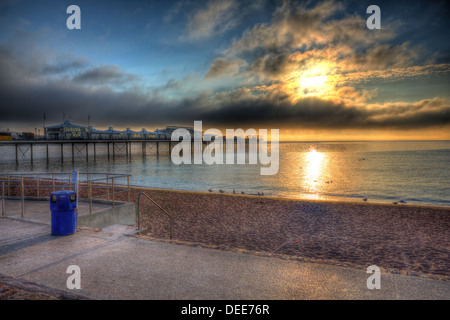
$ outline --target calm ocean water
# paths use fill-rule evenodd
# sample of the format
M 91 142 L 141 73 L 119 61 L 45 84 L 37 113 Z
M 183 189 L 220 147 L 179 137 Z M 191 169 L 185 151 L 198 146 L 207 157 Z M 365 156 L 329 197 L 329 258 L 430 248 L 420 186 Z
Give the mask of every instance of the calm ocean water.
M 132 159 L 127 161 L 123 152 L 113 161 L 106 158 L 106 146 L 97 145 L 97 161 L 93 161 L 93 150 L 90 146 L 90 161 L 86 163 L 84 152 L 76 155 L 76 161 L 72 165 L 70 145 L 65 148 L 65 163 L 61 165 L 60 160 L 59 146 L 50 146 L 51 162 L 47 165 L 45 159 L 45 146 L 34 147 L 34 164 L 32 168 L 29 162 L 29 152 L 16 168 L 14 147 L 2 147 L 0 155 L 0 172 L 66 172 L 75 169 L 85 172 L 111 172 L 132 174 L 131 185 L 178 190 L 205 191 L 211 188 L 216 192 L 220 189 L 230 192 L 253 194 L 264 191 L 264 195 L 306 199 L 354 200 L 361 201 L 366 196 L 369 202 L 391 202 L 403 200 L 410 204 L 443 206 L 450 207 L 450 141 L 403 141 L 401 142 L 300 142 L 280 143 L 279 156 L 279 173 L 272 176 L 260 176 L 260 165 L 173 165 L 167 151 L 157 158 L 155 154 L 156 148 L 148 149 L 146 158 L 142 157 L 140 145 L 133 146 Z

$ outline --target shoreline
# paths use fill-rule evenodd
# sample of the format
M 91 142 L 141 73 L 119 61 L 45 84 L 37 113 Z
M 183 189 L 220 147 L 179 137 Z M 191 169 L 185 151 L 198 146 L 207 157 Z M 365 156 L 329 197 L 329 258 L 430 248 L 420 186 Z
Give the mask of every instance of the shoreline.
M 298 198 L 285 196 L 249 194 L 232 193 L 228 192 L 221 193 L 216 191 L 212 192 L 205 191 L 199 190 L 186 190 L 165 188 L 149 187 L 144 186 L 130 185 L 130 189 L 137 190 L 146 190 L 163 191 L 183 193 L 203 194 L 210 195 L 226 195 L 230 196 L 251 197 L 255 197 L 261 199 L 270 199 L 284 201 L 301 201 L 310 202 L 339 203 L 345 203 L 359 205 L 359 204 L 366 205 L 384 205 L 396 207 L 412 207 L 425 208 L 448 209 L 450 214 L 450 204 L 447 206 L 442 205 L 416 204 L 415 203 L 411 204 L 406 203 L 404 204 L 394 204 L 390 201 L 383 202 L 383 201 L 376 202 L 368 201 L 366 202 L 353 200 L 350 198 L 340 197 L 336 197 L 336 199 L 312 199 Z

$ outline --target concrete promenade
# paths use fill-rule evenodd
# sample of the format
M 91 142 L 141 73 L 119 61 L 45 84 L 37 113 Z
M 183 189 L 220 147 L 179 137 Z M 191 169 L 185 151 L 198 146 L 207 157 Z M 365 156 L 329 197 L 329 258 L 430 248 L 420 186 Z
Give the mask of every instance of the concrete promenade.
M 135 231 L 133 227 L 115 225 L 101 229 L 80 228 L 75 235 L 60 237 L 50 235 L 50 225 L 8 218 L 0 218 L 0 274 L 32 282 L 69 293 L 95 299 L 218 299 L 251 300 L 268 299 L 274 300 L 289 299 L 450 299 L 450 282 L 434 280 L 427 278 L 381 273 L 381 290 L 369 290 L 365 284 L 369 275 L 362 270 L 343 267 L 260 256 L 140 239 L 131 236 Z M 81 290 L 70 290 L 65 287 L 68 275 L 66 271 L 69 265 L 78 265 L 81 270 Z

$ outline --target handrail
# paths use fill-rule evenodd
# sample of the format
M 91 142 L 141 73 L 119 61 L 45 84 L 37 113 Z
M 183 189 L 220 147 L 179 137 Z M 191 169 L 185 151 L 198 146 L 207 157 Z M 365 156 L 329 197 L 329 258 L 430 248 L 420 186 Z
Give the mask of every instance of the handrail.
M 169 230 L 170 240 L 172 240 L 173 221 L 173 217 L 164 209 L 155 201 L 149 196 L 144 192 L 140 192 L 138 196 L 138 230 L 140 230 L 140 199 L 141 195 L 143 195 L 147 198 L 169 217 L 170 223 Z
M 5 187 L 5 182 L 8 182 L 8 190 L 9 188 L 9 183 L 12 182 L 19 183 L 21 186 L 21 217 L 23 220 L 24 216 L 24 188 L 23 181 L 12 179 L 0 179 L 0 181 L 2 184 L 2 217 L 4 217 L 6 212 L 5 197 L 4 191 Z M 7 198 L 11 198 L 8 194 Z
M 78 200 L 89 200 L 89 213 L 92 213 L 92 202 L 94 198 L 101 198 L 106 196 L 107 198 L 112 197 L 112 206 L 115 207 L 115 201 L 116 203 L 115 195 L 121 193 L 128 193 L 128 202 L 131 202 L 130 181 L 131 174 L 123 173 L 86 172 L 79 172 L 79 175 L 87 175 L 86 179 L 79 179 L 78 182 L 80 189 L 87 189 L 87 198 L 79 198 Z M 26 188 L 36 188 L 37 197 L 39 198 L 40 190 L 51 188 L 55 192 L 55 188 L 64 190 L 66 187 L 75 185 L 67 180 L 68 172 L 30 172 L 28 173 L 0 173 L 0 187 L 2 187 L 2 194 L 5 188 L 4 183 L 2 185 L 2 181 L 7 182 L 8 198 L 10 191 L 10 182 L 16 182 L 21 184 L 22 199 Z M 108 193 L 92 195 L 92 189 L 105 189 L 106 187 Z M 126 186 L 116 185 L 116 179 L 123 179 L 126 178 Z M 4 198 L 2 204 L 2 213 L 5 212 Z M 56 178 L 56 176 L 65 176 L 65 179 Z M 22 219 L 24 215 L 23 203 L 22 206 Z M 35 181 L 35 184 L 28 184 L 29 181 Z M 111 180 L 112 192 L 110 190 L 110 184 L 109 180 Z M 49 183 L 42 184 L 43 181 L 49 181 Z M 105 174 L 106 177 L 97 177 Z M 101 184 L 100 181 L 105 181 L 105 184 Z M 59 185 L 54 185 L 56 181 Z

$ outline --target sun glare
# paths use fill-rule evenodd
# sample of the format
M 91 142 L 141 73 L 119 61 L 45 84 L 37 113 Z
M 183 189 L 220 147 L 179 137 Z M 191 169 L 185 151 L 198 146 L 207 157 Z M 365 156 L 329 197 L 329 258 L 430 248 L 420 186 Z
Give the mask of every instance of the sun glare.
M 328 92 L 330 88 L 329 83 L 329 79 L 328 75 L 330 71 L 330 65 L 323 63 L 314 66 L 306 70 L 302 73 L 298 79 L 298 84 L 300 92 L 302 96 L 315 95 L 319 95 L 323 96 Z
M 314 76 L 312 77 L 305 77 L 300 79 L 300 84 L 303 91 L 313 92 L 317 92 L 321 90 L 327 82 L 328 78 L 327 76 Z

